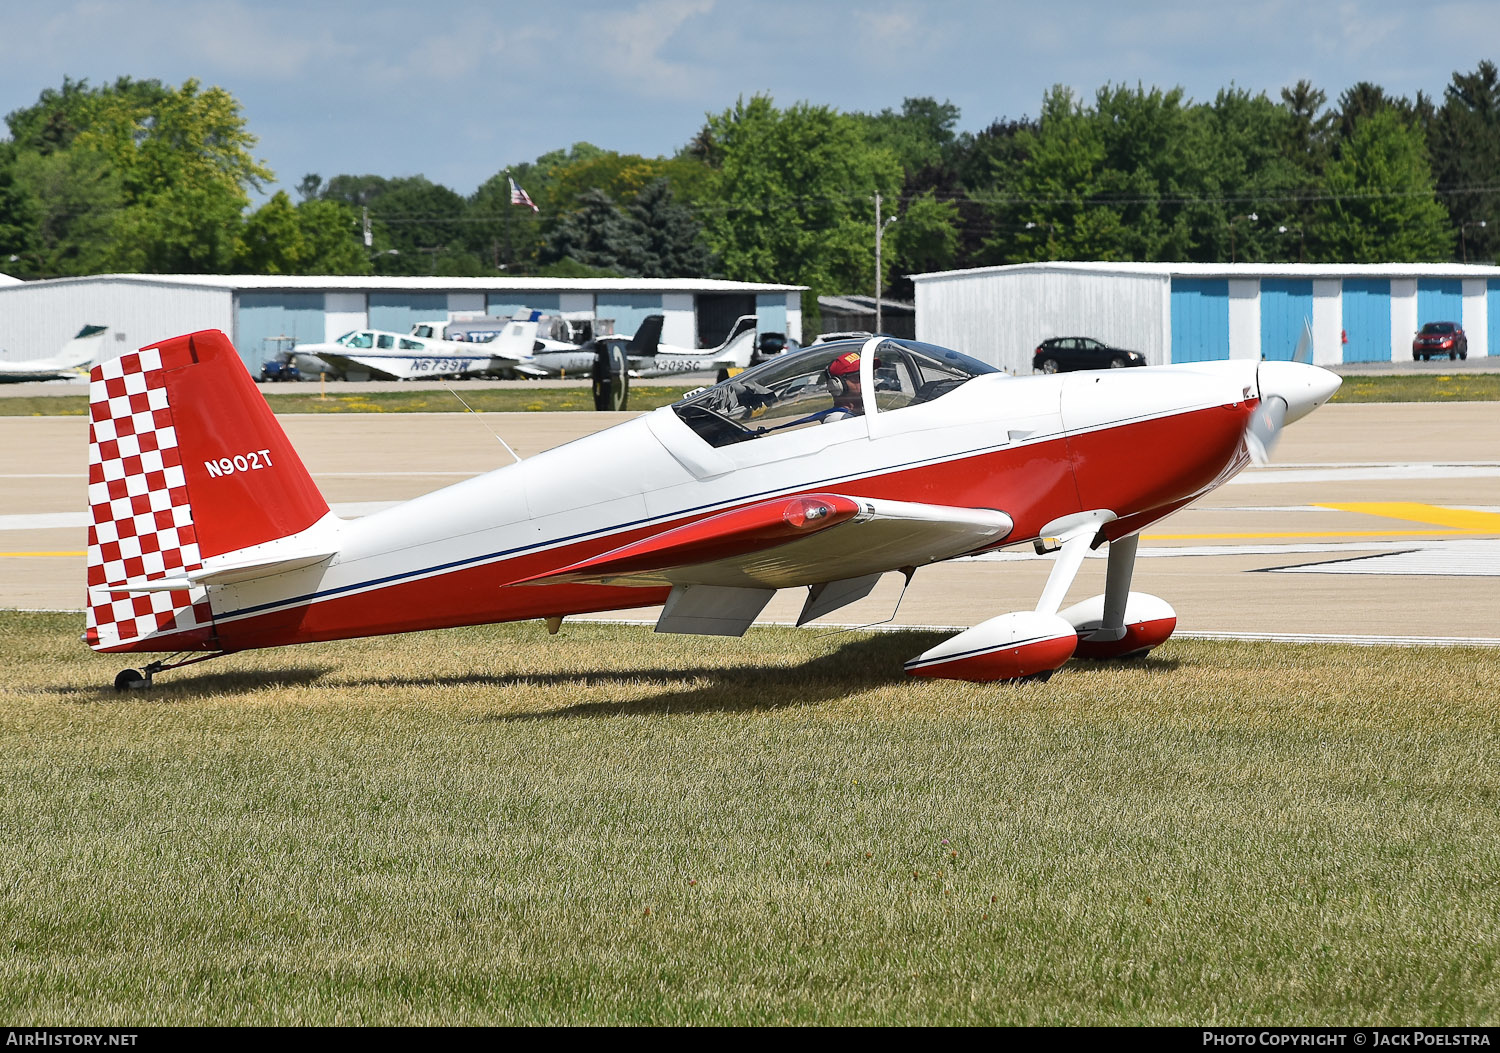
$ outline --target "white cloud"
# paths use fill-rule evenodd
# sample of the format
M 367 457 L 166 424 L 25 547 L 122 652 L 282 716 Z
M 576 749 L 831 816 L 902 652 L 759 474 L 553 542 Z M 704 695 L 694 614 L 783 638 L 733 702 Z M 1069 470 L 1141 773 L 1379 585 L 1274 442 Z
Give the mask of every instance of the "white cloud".
M 684 61 L 686 52 L 669 48 L 674 36 L 690 19 L 712 13 L 716 0 L 645 0 L 629 11 L 599 15 L 581 28 L 587 60 L 580 63 L 575 75 L 597 77 L 608 89 L 655 97 L 674 97 L 698 87 L 710 74 L 709 64 L 726 56 L 696 55 L 693 61 Z

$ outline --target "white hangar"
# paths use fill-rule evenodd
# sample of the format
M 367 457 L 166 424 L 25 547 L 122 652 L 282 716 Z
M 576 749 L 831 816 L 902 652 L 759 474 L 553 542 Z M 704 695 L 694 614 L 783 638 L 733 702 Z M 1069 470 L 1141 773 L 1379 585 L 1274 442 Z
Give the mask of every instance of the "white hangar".
M 1032 352 L 1044 338 L 1088 335 L 1117 347 L 1141 351 L 1152 364 L 1234 358 L 1290 359 L 1306 320 L 1312 324 L 1314 361 L 1321 364 L 1409 359 L 1413 334 L 1428 321 L 1454 321 L 1465 327 L 1470 356 L 1500 355 L 1500 267 L 1449 264 L 1329 265 L 1055 262 L 992 267 L 915 275 L 917 338 L 961 350 L 1012 372 L 1030 372 Z
M 293 342 L 330 341 L 351 330 L 366 327 L 405 332 L 416 322 L 476 314 L 508 316 L 523 308 L 613 323 L 613 332 L 631 334 L 648 314 L 664 314 L 662 341 L 680 346 L 711 346 L 720 342 L 740 315 L 755 314 L 760 330 L 801 338 L 801 295 L 806 287 L 706 279 L 609 279 L 111 274 L 28 282 L 0 280 L 0 347 L 6 360 L 14 361 L 51 356 L 85 325 L 104 325 L 112 329 L 112 349 L 121 353 L 170 336 L 211 328 L 228 333 L 253 376 L 262 362 Z

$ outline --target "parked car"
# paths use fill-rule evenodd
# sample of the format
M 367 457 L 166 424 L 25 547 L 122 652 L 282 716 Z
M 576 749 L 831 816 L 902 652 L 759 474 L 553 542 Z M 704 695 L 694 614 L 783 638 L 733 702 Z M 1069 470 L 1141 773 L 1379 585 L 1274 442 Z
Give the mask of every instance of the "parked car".
M 796 350 L 801 346 L 796 339 L 787 337 L 785 333 L 773 332 L 765 332 L 759 334 L 753 361 L 757 363 L 765 359 L 789 350 Z
M 261 368 L 261 381 L 266 382 L 281 382 L 298 381 L 302 378 L 299 368 L 290 353 L 286 353 L 276 359 L 264 361 Z
M 1089 337 L 1063 337 L 1044 340 L 1034 351 L 1033 372 L 1052 373 L 1064 371 L 1142 366 L 1147 362 L 1143 353 L 1115 348 Z
M 1457 358 L 1466 360 L 1468 347 L 1465 333 L 1461 326 L 1454 322 L 1428 322 L 1421 327 L 1412 344 L 1412 352 L 1413 360 L 1429 360 L 1433 357 L 1446 354 L 1450 360 Z

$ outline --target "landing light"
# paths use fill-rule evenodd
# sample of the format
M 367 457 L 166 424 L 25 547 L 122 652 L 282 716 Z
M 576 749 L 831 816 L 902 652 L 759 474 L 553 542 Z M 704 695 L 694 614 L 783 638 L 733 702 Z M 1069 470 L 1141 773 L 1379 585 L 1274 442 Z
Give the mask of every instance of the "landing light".
M 828 505 L 820 502 L 804 500 L 794 500 L 788 504 L 783 514 L 784 521 L 794 527 L 803 527 L 816 522 L 828 516 L 832 510 Z

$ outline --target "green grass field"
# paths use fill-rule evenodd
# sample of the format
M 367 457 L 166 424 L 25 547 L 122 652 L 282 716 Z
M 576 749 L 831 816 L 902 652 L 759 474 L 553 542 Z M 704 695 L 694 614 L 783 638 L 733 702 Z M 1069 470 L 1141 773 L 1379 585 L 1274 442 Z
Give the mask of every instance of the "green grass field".
M 1330 401 L 1347 403 L 1362 402 L 1385 402 L 1500 401 L 1500 373 L 1469 373 L 1465 374 L 1379 375 L 1351 375 L 1345 377 L 1343 385 Z
M 341 393 L 335 384 L 326 398 L 297 385 L 269 386 L 261 389 L 275 413 L 406 412 L 463 412 L 465 403 L 477 412 L 504 412 L 593 410 L 592 394 L 588 388 L 559 388 L 553 387 L 481 389 L 459 384 L 453 386 L 463 402 L 446 390 L 410 390 L 394 383 L 390 391 L 367 393 Z M 1452 375 L 1349 376 L 1331 402 L 1500 401 L 1500 374 L 1475 373 Z M 87 396 L 81 395 L 26 397 L 0 395 L 0 416 L 83 415 L 87 409 Z M 643 383 L 630 387 L 629 408 L 636 411 L 650 410 L 676 401 L 697 385 L 667 386 Z
M 842 634 L 756 628 L 742 641 L 652 635 L 647 628 L 569 624 L 553 639 L 533 623 L 242 654 L 162 676 L 153 690 L 117 695 L 105 686 L 125 663 L 79 644 L 80 615 L 0 613 L 1 693 L 0 1016 L 12 1024 L 651 1023 L 1493 1024 L 1500 1019 L 1500 651 L 1323 647 L 1172 641 L 1144 663 L 1070 666 L 1048 683 L 1012 686 L 906 681 L 900 663 L 937 639 L 932 633 Z

